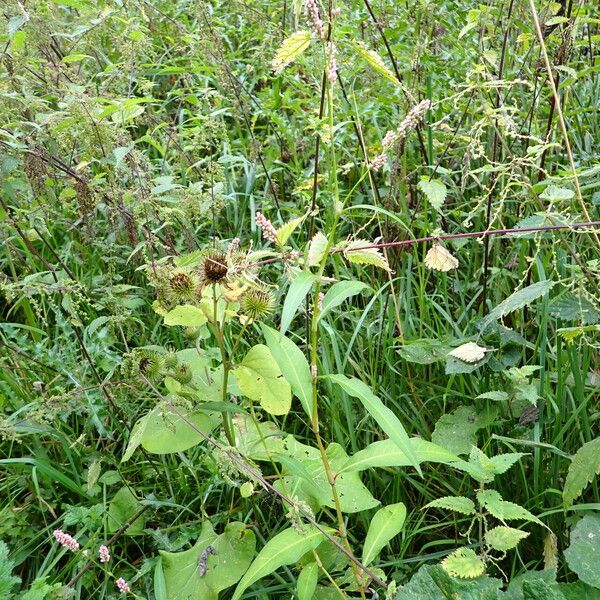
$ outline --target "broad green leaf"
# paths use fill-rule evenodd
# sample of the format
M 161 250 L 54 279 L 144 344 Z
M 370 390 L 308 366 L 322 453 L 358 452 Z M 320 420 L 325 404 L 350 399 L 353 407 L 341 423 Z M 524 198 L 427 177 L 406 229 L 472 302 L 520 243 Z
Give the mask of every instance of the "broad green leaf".
M 390 270 L 389 264 L 379 248 L 367 248 L 373 243 L 366 240 L 359 239 L 348 243 L 344 246 L 343 251 L 344 256 L 349 262 L 357 264 L 362 264 L 375 266 L 389 272 Z
M 388 467 L 411 466 L 411 461 L 392 439 L 388 439 L 371 443 L 364 449 L 354 454 L 342 468 L 340 472 L 353 471 L 360 471 L 375 467 Z M 408 440 L 419 463 L 428 462 L 450 464 L 459 460 L 457 455 L 433 443 L 419 438 L 413 437 Z
M 319 567 L 316 562 L 311 562 L 304 566 L 298 577 L 296 588 L 298 600 L 313 600 L 318 580 Z
M 501 521 L 512 520 L 522 520 L 534 522 L 540 525 L 545 526 L 538 518 L 521 506 L 512 502 L 503 500 L 499 493 L 494 490 L 483 490 L 477 492 L 477 498 L 480 505 L 485 508 L 488 512 Z
M 529 533 L 520 530 L 505 526 L 498 526 L 489 530 L 485 534 L 485 542 L 496 551 L 505 552 L 516 547 L 521 540 L 527 537 Z
M 284 377 L 290 385 L 293 393 L 298 397 L 307 415 L 312 418 L 313 407 L 312 406 L 312 380 L 308 362 L 303 352 L 297 347 L 295 343 L 275 330 L 262 323 L 261 328 L 267 344 L 272 355 L 275 359 Z
M 406 506 L 402 503 L 395 504 L 386 506 L 377 511 L 371 520 L 363 546 L 362 560 L 363 564 L 367 566 L 375 559 L 386 544 L 402 530 L 406 516 Z
M 291 528 L 283 531 L 271 538 L 260 551 L 238 584 L 231 600 L 239 600 L 247 588 L 257 581 L 269 575 L 282 566 L 295 563 L 307 552 L 317 547 L 324 540 L 324 534 L 314 527 L 308 528 L 306 532 L 300 533 Z
M 444 496 L 446 497 L 439 498 L 427 504 L 424 508 L 434 507 L 457 512 L 467 515 L 475 513 L 475 505 L 473 501 L 466 497 L 462 496 Z
M 580 447 L 574 456 L 568 470 L 563 491 L 563 506 L 566 508 L 572 505 L 573 501 L 580 496 L 589 483 L 591 483 L 595 476 L 600 474 L 600 436 Z
M 506 471 L 523 457 L 529 455 L 526 453 L 505 453 L 503 454 L 497 455 L 489 458 L 490 463 L 494 474 L 501 474 L 506 472 Z
M 490 425 L 494 421 L 496 414 L 495 410 L 487 410 L 478 413 L 474 407 L 461 406 L 452 412 L 442 415 L 437 422 L 432 437 L 432 441 L 437 444 L 456 454 L 467 454 L 476 443 L 476 435 L 479 430 Z
M 438 340 L 432 339 L 426 339 L 410 342 L 406 342 L 397 349 L 404 360 L 418 364 L 432 364 L 441 360 L 444 360 L 446 356 L 451 349 L 449 345 Z
M 303 271 L 293 280 L 290 286 L 285 299 L 281 315 L 280 333 L 285 334 L 295 315 L 298 308 L 305 299 L 316 279 L 315 275 Z
M 483 560 L 476 555 L 475 551 L 469 548 L 459 548 L 443 560 L 441 564 L 445 571 L 452 576 L 465 579 L 472 579 L 484 574 L 485 566 Z
M 295 230 L 305 219 L 305 215 L 297 218 L 289 221 L 283 224 L 275 233 L 277 240 L 281 246 L 285 245 L 289 238 Z
M 208 321 L 204 313 L 200 308 L 190 305 L 179 305 L 167 313 L 164 317 L 164 324 L 171 326 L 198 327 L 203 325 Z
M 509 396 L 508 392 L 500 391 L 491 391 L 480 394 L 475 399 L 486 399 L 494 401 L 501 402 L 508 400 Z
M 431 205 L 436 211 L 440 212 L 446 199 L 447 191 L 445 184 L 441 181 L 436 179 L 430 180 L 427 177 L 420 180 L 417 186 L 425 195 L 429 201 Z
M 217 600 L 220 592 L 237 583 L 248 568 L 254 555 L 256 542 L 254 532 L 243 523 L 235 522 L 227 524 L 222 535 L 216 535 L 209 521 L 204 521 L 199 539 L 191 549 L 180 552 L 161 552 L 164 577 L 169 600 L 190 600 L 194 599 Z M 205 565 L 205 573 L 200 572 L 199 563 Z
M 335 283 L 326 293 L 323 299 L 322 307 L 319 317 L 323 318 L 329 311 L 343 303 L 347 299 L 359 293 L 365 289 L 370 288 L 367 284 L 357 281 L 340 281 L 342 282 Z
M 553 585 L 541 580 L 535 580 L 533 581 L 525 581 L 523 584 L 523 600 L 566 600 L 565 597 L 557 586 Z
M 109 504 L 107 519 L 108 533 L 114 533 L 122 526 L 139 510 L 140 506 L 139 502 L 129 487 L 122 487 L 115 495 Z M 145 526 L 145 516 L 141 515 L 125 530 L 125 534 L 130 535 L 138 535 L 142 534 Z
M 485 329 L 493 322 L 514 311 L 524 307 L 530 304 L 550 291 L 555 283 L 549 280 L 543 280 L 530 285 L 515 292 L 494 308 L 481 322 L 481 330 Z
M 309 47 L 312 38 L 310 31 L 297 31 L 285 39 L 277 51 L 272 61 L 272 68 L 275 74 L 281 73 L 286 66 L 290 64 Z M 286 242 L 279 242 L 283 244 Z
M 261 344 L 252 347 L 238 367 L 235 368 L 234 373 L 239 387 L 243 394 L 252 400 L 259 403 L 269 414 L 278 415 L 284 415 L 289 412 L 291 404 L 291 389 L 289 384 L 283 377 L 279 368 L 268 347 Z
M 548 308 L 549 313 L 561 319 L 568 321 L 580 321 L 582 325 L 589 325 L 597 323 L 600 318 L 600 312 L 588 299 L 581 295 L 577 295 L 569 292 L 551 301 Z
M 154 569 L 154 575 L 153 579 L 154 589 L 154 594 L 157 600 L 168 600 L 167 589 L 163 568 L 162 561 L 162 557 L 159 556 Z
M 539 195 L 540 199 L 555 201 L 567 200 L 571 200 L 575 196 L 575 192 L 572 190 L 552 185 L 550 185 Z
M 596 514 L 588 514 L 583 517 L 573 528 L 570 535 L 570 545 L 564 552 L 569 568 L 576 573 L 581 581 L 596 588 L 600 588 L 600 515 Z
M 328 239 L 322 232 L 319 232 L 314 235 L 309 244 L 307 260 L 309 267 L 314 267 L 319 265 L 327 249 Z
M 340 374 L 329 375 L 328 378 L 339 385 L 349 395 L 360 400 L 365 408 L 381 428 L 405 455 L 410 460 L 410 464 L 422 475 L 418 459 L 414 451 L 409 438 L 401 422 L 396 416 L 370 389 L 366 384 L 355 378 L 349 378 Z

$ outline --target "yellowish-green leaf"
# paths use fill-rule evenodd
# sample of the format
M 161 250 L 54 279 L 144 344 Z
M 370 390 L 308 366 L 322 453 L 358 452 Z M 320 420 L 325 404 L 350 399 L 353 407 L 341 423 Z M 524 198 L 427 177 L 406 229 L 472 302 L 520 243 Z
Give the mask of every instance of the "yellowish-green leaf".
M 201 309 L 192 305 L 179 305 L 168 312 L 164 317 L 164 324 L 171 326 L 175 326 L 196 327 L 204 325 L 207 321 L 207 317 Z
M 346 244 L 343 250 L 344 256 L 350 263 L 373 265 L 386 271 L 390 271 L 390 268 L 386 258 L 384 257 L 379 248 L 365 248 L 373 244 L 367 240 L 355 240 Z
M 311 33 L 308 31 L 297 31 L 285 39 L 277 51 L 272 61 L 272 68 L 275 74 L 281 73 L 285 67 L 289 65 L 309 47 L 311 40 Z
M 285 245 L 289 238 L 296 229 L 305 219 L 305 215 L 297 218 L 289 221 L 283 224 L 280 228 L 276 230 L 275 234 L 278 242 L 281 246 Z
M 313 267 L 319 265 L 327 249 L 328 239 L 322 232 L 318 232 L 313 237 L 309 244 L 308 255 L 308 266 Z
M 353 43 L 353 46 L 357 54 L 375 71 L 381 75 L 386 79 L 397 86 L 401 86 L 401 85 L 394 73 L 386 66 L 383 60 L 375 51 L 368 48 L 364 43 L 358 41 Z
M 466 497 L 462 496 L 444 496 L 446 497 L 439 498 L 427 504 L 424 508 L 434 507 L 457 512 L 467 515 L 475 513 L 475 505 L 473 501 Z
M 465 579 L 471 579 L 479 576 L 483 574 L 485 570 L 485 566 L 483 560 L 477 556 L 475 552 L 469 548 L 459 548 L 443 560 L 441 564 L 445 571 L 452 576 Z
M 516 547 L 521 540 L 526 538 L 530 533 L 505 526 L 499 526 L 487 531 L 485 535 L 485 540 L 488 545 L 495 550 L 502 552 L 505 552 Z

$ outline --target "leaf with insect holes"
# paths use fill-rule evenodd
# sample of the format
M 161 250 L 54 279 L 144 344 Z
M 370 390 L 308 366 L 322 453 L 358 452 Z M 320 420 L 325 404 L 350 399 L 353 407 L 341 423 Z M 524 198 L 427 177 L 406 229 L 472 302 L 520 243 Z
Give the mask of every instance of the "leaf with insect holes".
M 327 237 L 323 233 L 319 232 L 314 235 L 309 244 L 307 261 L 308 259 L 308 266 L 313 267 L 319 265 L 327 249 L 328 241 Z
M 571 531 L 570 538 L 570 545 L 564 552 L 569 568 L 577 574 L 580 580 L 587 584 L 596 588 L 600 588 L 600 515 L 594 514 L 588 514 L 578 521 Z
M 600 437 L 593 440 L 582 445 L 573 457 L 568 469 L 563 491 L 563 506 L 567 508 L 581 495 L 583 491 L 596 475 L 600 475 Z
M 426 177 L 419 181 L 417 187 L 425 194 L 431 205 L 436 211 L 440 212 L 443 206 L 447 193 L 447 189 L 444 183 L 436 179 L 430 180 Z
M 268 347 L 262 344 L 258 344 L 251 348 L 238 367 L 234 369 L 235 378 L 242 393 L 253 401 L 259 402 L 263 409 L 271 415 L 284 415 L 289 412 L 291 405 L 291 388 L 289 383 L 284 379 L 280 370 Z
M 344 256 L 349 262 L 357 264 L 363 264 L 375 266 L 389 272 L 390 268 L 387 260 L 381 252 L 380 248 L 365 248 L 373 244 L 367 240 L 363 240 L 359 239 L 346 243 L 343 249 Z
M 476 435 L 478 431 L 492 424 L 496 417 L 497 409 L 493 406 L 478 412 L 474 407 L 460 406 L 452 412 L 442 415 L 436 424 L 432 437 L 433 442 L 456 454 L 468 454 L 477 441 Z
M 528 537 L 529 533 L 506 526 L 498 526 L 487 531 L 485 535 L 485 543 L 496 551 L 505 552 L 516 547 L 520 541 Z
M 278 49 L 272 61 L 272 68 L 275 76 L 282 72 L 284 68 L 290 64 L 308 48 L 311 42 L 311 33 L 308 31 L 296 31 L 284 40 Z
M 305 219 L 305 215 L 302 216 L 284 223 L 283 225 L 276 230 L 275 235 L 278 242 L 281 246 L 285 245 L 289 238 L 296 229 Z
M 521 506 L 512 502 L 503 500 L 500 494 L 494 490 L 483 490 L 477 492 L 477 497 L 479 504 L 495 517 L 501 521 L 512 520 L 522 520 L 534 522 L 540 525 L 545 526 L 538 518 Z
M 467 515 L 475 513 L 475 505 L 473 501 L 466 497 L 462 496 L 446 496 L 441 498 L 436 499 L 424 506 L 424 508 L 428 508 L 432 507 L 436 508 L 440 508 L 457 512 Z
M 238 582 L 249 566 L 255 551 L 256 540 L 254 532 L 243 523 L 233 522 L 226 525 L 223 533 L 217 536 L 209 521 L 203 521 L 199 539 L 191 549 L 179 552 L 160 551 L 165 584 L 168 600 L 187 600 L 191 598 L 202 598 L 202 600 L 217 600 L 219 593 Z
M 440 243 L 435 243 L 427 252 L 425 260 L 425 266 L 430 269 L 442 272 L 447 272 L 452 270 L 458 268 L 459 264 L 458 260 L 445 248 Z
M 470 548 L 459 548 L 443 560 L 441 564 L 445 571 L 452 576 L 465 579 L 471 579 L 478 577 L 484 573 L 485 567 L 483 560 Z
M 478 362 L 483 359 L 489 350 L 473 342 L 468 342 L 456 348 L 448 354 L 464 362 L 471 364 Z

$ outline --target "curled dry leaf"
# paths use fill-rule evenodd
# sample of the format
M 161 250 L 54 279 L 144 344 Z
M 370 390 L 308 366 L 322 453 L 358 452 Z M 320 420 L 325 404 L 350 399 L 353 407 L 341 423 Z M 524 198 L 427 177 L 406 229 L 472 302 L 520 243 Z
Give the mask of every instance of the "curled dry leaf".
M 458 260 L 445 248 L 440 243 L 436 243 L 428 250 L 425 260 L 425 264 L 427 268 L 443 272 L 446 272 L 455 269 L 459 266 Z
M 462 361 L 472 364 L 481 360 L 485 357 L 485 353 L 489 351 L 473 342 L 468 342 L 456 348 L 449 353 L 449 355 Z

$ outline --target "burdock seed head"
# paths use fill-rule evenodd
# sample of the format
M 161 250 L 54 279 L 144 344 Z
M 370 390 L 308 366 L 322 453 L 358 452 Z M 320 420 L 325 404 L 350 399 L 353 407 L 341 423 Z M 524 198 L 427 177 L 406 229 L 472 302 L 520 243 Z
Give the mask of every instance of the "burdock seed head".
M 243 296 L 241 300 L 241 309 L 244 315 L 250 319 L 257 320 L 266 317 L 273 311 L 275 304 L 275 298 L 270 290 L 263 288 L 254 288 L 247 291 Z
M 215 284 L 222 283 L 226 278 L 228 274 L 227 256 L 222 251 L 214 250 L 207 253 L 202 260 L 200 267 L 200 276 L 202 284 Z

